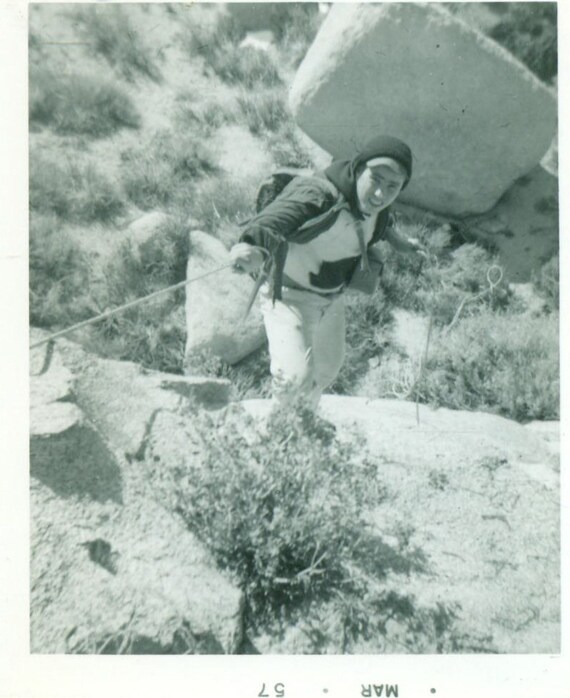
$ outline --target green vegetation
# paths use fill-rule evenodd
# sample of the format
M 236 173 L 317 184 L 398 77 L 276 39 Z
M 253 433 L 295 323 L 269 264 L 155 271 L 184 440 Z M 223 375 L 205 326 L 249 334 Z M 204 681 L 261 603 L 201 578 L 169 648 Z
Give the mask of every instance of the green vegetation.
M 129 149 L 122 153 L 122 177 L 124 189 L 129 199 L 141 209 L 145 210 L 182 202 L 188 198 L 190 185 L 197 177 L 217 171 L 214 156 L 206 144 L 196 136 L 179 132 L 166 131 L 156 134 L 149 142 L 143 143 L 140 147 Z
M 234 107 L 233 103 L 227 104 L 214 100 L 201 101 L 190 94 L 182 93 L 177 97 L 178 108 L 174 116 L 174 120 L 178 128 L 191 128 L 198 131 L 206 137 L 212 135 L 216 130 L 225 125 L 235 123 L 239 116 L 238 112 Z
M 315 37 L 324 17 L 318 11 L 317 3 L 285 3 L 282 8 L 282 16 L 276 27 L 276 38 L 283 56 L 292 67 L 296 69 L 300 64 Z
M 557 4 L 553 2 L 533 2 L 525 3 L 516 2 L 504 4 L 506 11 L 501 12 L 502 20 L 490 31 L 490 36 L 510 51 L 533 71 L 537 76 L 546 81 L 552 80 L 557 74 Z
M 92 52 L 104 56 L 110 65 L 118 71 L 120 75 L 130 81 L 134 81 L 140 74 L 157 82 L 161 81 L 161 74 L 155 60 L 140 35 L 131 24 L 123 6 L 119 5 L 99 6 L 87 5 L 72 11 L 73 17 L 81 33 L 92 46 Z
M 437 324 L 445 325 L 452 321 L 461 304 L 463 317 L 475 314 L 486 308 L 500 309 L 507 306 L 511 295 L 508 289 L 508 281 L 496 267 L 498 260 L 492 253 L 473 243 L 453 244 L 451 230 L 447 227 L 434 228 L 428 225 L 400 222 L 400 228 L 404 234 L 422 241 L 430 252 L 429 263 L 415 256 L 401 254 L 386 245 L 385 250 L 386 262 L 382 278 L 382 286 L 389 303 L 407 309 L 432 315 Z
M 548 317 L 534 317 L 487 312 L 464 320 L 456 329 L 441 337 L 434 344 L 421 382 L 418 388 L 422 399 L 433 404 L 459 409 L 489 410 L 520 421 L 558 419 L 560 398 L 558 318 L 553 315 Z
M 291 121 L 291 116 L 281 91 L 271 91 L 248 93 L 243 93 L 238 96 L 237 102 L 249 129 L 255 135 L 262 135 L 265 131 L 276 132 L 285 124 Z
M 40 215 L 32 214 L 30 218 L 29 244 L 30 302 L 30 321 L 32 325 L 43 327 L 63 326 L 85 319 L 93 314 L 93 305 L 88 296 L 90 277 L 90 266 L 87 256 L 63 228 L 60 220 L 54 215 Z
M 30 162 L 30 208 L 37 213 L 52 213 L 67 221 L 88 223 L 95 222 L 111 222 L 124 211 L 125 203 L 117 187 L 100 172 L 92 162 L 82 164 L 68 161 L 61 164 L 32 150 Z
M 202 24 L 189 24 L 183 34 L 183 46 L 190 57 L 201 56 L 204 61 L 204 67 L 207 72 L 211 71 L 227 84 L 240 85 L 247 89 L 279 86 L 282 82 L 278 69 L 268 52 L 249 46 L 239 46 L 246 33 L 230 15 L 223 15 L 216 23 Z
M 147 462 L 151 483 L 158 496 L 175 510 L 211 551 L 219 565 L 233 574 L 246 596 L 246 628 L 248 633 L 267 632 L 276 636 L 290 623 L 298 624 L 304 635 L 304 652 L 351 653 L 370 640 L 376 645 L 390 634 L 386 624 L 391 618 L 402 630 L 397 639 L 407 651 L 460 651 L 469 647 L 469 640 L 455 630 L 456 608 L 439 603 L 422 607 L 413 596 L 400 593 L 393 575 L 425 569 L 425 555 L 410 542 L 414 532 L 408 527 L 394 525 L 390 545 L 369 524 L 369 510 L 390 499 L 390 492 L 379 477 L 381 463 L 370 458 L 358 437 L 337 439 L 334 426 L 302 408 L 285 415 L 272 415 L 260 432 L 259 425 L 242 410 L 228 410 L 221 414 L 193 412 L 192 431 L 188 433 L 189 443 L 200 443 L 200 454 L 175 464 Z
M 184 288 L 158 297 L 148 303 L 124 312 L 95 325 L 96 331 L 92 338 L 92 348 L 104 356 L 133 361 L 149 368 L 175 373 L 181 373 L 185 343 Z M 112 308 L 182 281 L 186 278 L 186 264 L 190 253 L 188 227 L 183 221 L 175 220 L 166 223 L 149 239 L 136 247 L 128 241 L 121 245 L 117 254 L 103 269 L 103 281 L 95 292 L 99 309 Z
M 60 134 L 83 134 L 95 137 L 109 136 L 124 127 L 139 128 L 141 122 L 140 116 L 128 95 L 116 83 L 90 75 L 73 74 L 68 77 L 56 75 L 47 68 L 32 67 L 30 71 L 30 90 L 29 99 L 30 119 L 31 125 L 47 125 Z
M 545 305 L 548 311 L 559 310 L 559 288 L 560 284 L 559 277 L 559 256 L 555 255 L 541 267 L 540 271 L 533 274 L 533 280 L 534 286 L 539 295 L 544 299 Z
M 205 178 L 194 188 L 189 212 L 200 224 L 205 231 L 219 237 L 224 229 L 231 229 L 234 241 L 238 238 L 239 232 L 236 227 L 241 222 L 245 221 L 253 215 L 255 194 L 258 182 L 245 179 L 235 179 L 223 176 Z
M 273 87 L 282 83 L 281 79 L 277 68 L 270 56 L 264 51 L 248 46 L 241 47 L 237 45 L 229 44 L 212 57 L 210 65 L 216 75 L 229 84 L 238 84 L 249 89 L 262 86 Z
M 277 133 L 271 133 L 266 135 L 266 142 L 269 150 L 277 166 L 288 166 L 302 168 L 310 168 L 315 167 L 312 159 L 304 145 L 302 143 L 296 127 L 292 119 L 290 120 L 285 120 Z

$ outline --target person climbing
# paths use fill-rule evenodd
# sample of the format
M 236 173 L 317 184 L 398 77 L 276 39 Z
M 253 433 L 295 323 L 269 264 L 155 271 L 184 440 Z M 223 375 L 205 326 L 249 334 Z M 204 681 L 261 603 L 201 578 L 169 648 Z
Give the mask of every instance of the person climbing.
M 334 382 L 343 363 L 345 352 L 345 321 L 344 292 L 356 273 L 368 275 L 373 264 L 382 261 L 376 243 L 384 239 L 400 252 L 425 254 L 419 242 L 403 237 L 396 229 L 389 207 L 409 182 L 412 174 L 412 152 L 404 142 L 391 136 L 379 136 L 369 141 L 351 160 L 335 160 L 323 171 L 310 176 L 295 176 L 278 196 L 246 224 L 238 242 L 230 249 L 230 259 L 237 270 L 261 275 L 260 304 L 269 347 L 273 402 L 282 406 L 301 401 L 313 411 L 317 408 L 322 392 Z

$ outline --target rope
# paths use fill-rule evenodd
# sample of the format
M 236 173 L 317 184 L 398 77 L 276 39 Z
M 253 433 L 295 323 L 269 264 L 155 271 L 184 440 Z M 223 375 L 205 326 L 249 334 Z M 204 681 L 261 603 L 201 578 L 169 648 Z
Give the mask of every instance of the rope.
M 463 309 L 468 302 L 472 302 L 481 298 L 487 294 L 492 293 L 501 282 L 503 277 L 503 270 L 501 266 L 494 264 L 487 269 L 486 276 L 489 286 L 490 287 L 475 295 L 468 296 L 462 300 L 457 309 L 452 320 L 442 332 L 446 335 L 457 322 Z M 417 425 L 420 426 L 420 414 L 419 410 L 420 400 L 420 392 L 419 390 L 428 358 L 429 347 L 433 325 L 433 298 L 436 293 L 432 293 L 432 309 L 430 313 L 425 347 L 423 355 L 420 359 L 418 375 L 414 385 L 416 393 L 416 417 Z M 498 276 L 493 280 L 491 275 L 494 270 L 498 270 Z M 437 256 L 432 260 L 431 254 L 427 261 L 434 261 L 437 265 Z
M 503 270 L 501 266 L 494 264 L 488 268 L 486 276 L 489 284 L 489 288 L 473 296 L 464 298 L 458 307 L 452 320 L 444 330 L 446 335 L 456 323 L 464 307 L 468 302 L 472 302 L 481 298 L 487 294 L 492 293 L 502 280 L 503 276 Z M 491 271 L 497 269 L 499 273 L 498 277 L 494 282 L 491 278 Z
M 41 340 L 29 346 L 31 350 L 44 344 L 51 342 L 76 330 L 90 325 L 142 304 L 160 295 L 186 286 L 223 270 L 235 266 L 232 264 L 226 264 L 192 279 L 186 280 L 139 298 L 110 310 L 104 312 L 99 315 L 78 323 L 67 328 L 52 334 Z

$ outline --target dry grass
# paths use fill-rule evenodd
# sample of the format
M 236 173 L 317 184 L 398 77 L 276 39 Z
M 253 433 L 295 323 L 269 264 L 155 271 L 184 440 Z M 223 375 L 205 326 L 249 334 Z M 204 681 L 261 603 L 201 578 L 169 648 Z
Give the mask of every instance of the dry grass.
M 122 153 L 122 180 L 124 189 L 130 200 L 143 210 L 181 205 L 188 198 L 192 181 L 203 176 L 217 171 L 214 155 L 202 139 L 180 129 L 176 131 L 166 131 L 158 133 L 148 142 L 139 147 L 130 149 Z
M 151 54 L 151 50 L 145 43 L 140 33 L 133 28 L 128 16 L 128 5 L 86 5 L 72 11 L 73 18 L 85 40 L 91 43 L 93 53 L 101 55 L 114 67 L 121 76 L 130 81 L 134 81 L 138 76 L 143 76 L 157 82 L 161 81 L 161 73 L 155 58 Z
M 131 99 L 119 85 L 111 80 L 88 74 L 74 74 L 66 77 L 59 75 L 44 67 L 31 67 L 30 74 L 29 113 L 32 126 L 47 125 L 59 134 L 84 134 L 96 138 L 109 136 L 123 128 L 140 128 L 141 118 Z
M 55 158 L 39 154 L 32 150 L 30 162 L 30 208 L 39 213 L 52 213 L 67 221 L 90 223 L 98 222 L 111 224 L 125 209 L 125 201 L 113 182 L 100 172 L 91 160 L 81 164 L 69 160 L 62 163 Z

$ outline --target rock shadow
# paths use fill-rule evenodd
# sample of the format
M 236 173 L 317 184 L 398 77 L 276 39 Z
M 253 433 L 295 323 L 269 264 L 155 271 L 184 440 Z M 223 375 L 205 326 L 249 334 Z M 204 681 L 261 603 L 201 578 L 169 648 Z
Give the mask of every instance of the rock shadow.
M 382 579 L 391 571 L 399 574 L 424 573 L 428 571 L 428 559 L 421 548 L 405 546 L 401 548 L 396 548 L 388 544 L 379 536 L 368 535 L 362 538 L 359 542 L 355 552 L 359 567 L 375 578 Z
M 77 496 L 85 496 L 102 503 L 110 501 L 123 504 L 121 471 L 116 459 L 99 434 L 92 428 L 86 425 L 76 425 L 61 434 L 39 437 L 32 437 L 30 445 L 30 474 L 52 490 L 56 495 L 66 498 Z

